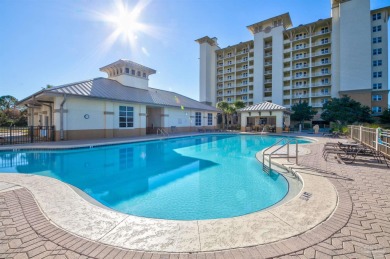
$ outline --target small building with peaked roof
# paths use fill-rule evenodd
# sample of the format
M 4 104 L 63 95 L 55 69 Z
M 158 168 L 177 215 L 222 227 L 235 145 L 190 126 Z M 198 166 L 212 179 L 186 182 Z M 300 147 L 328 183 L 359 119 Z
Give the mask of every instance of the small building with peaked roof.
M 149 87 L 149 76 L 157 72 L 152 69 L 128 60 L 122 59 L 99 69 L 108 74 L 108 78 L 97 78 L 68 84 L 46 89 L 36 92 L 20 101 L 18 105 L 25 105 L 28 109 L 28 126 L 55 126 L 55 140 L 65 140 L 140 136 L 148 134 L 156 134 L 158 127 L 168 132 L 172 131 L 179 132 L 193 131 L 199 128 L 206 129 L 214 129 L 217 125 L 217 117 L 218 109 L 174 92 Z
M 270 102 L 262 102 L 238 110 L 241 116 L 241 131 L 255 130 L 257 131 L 261 130 L 265 127 L 270 129 L 274 129 L 276 133 L 281 133 L 284 127 L 290 127 L 290 117 L 291 111 L 285 107 L 280 105 L 275 104 Z

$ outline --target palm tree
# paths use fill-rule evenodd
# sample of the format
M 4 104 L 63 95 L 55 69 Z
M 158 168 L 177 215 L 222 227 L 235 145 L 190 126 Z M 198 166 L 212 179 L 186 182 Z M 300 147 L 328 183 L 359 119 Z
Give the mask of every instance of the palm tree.
M 241 109 L 245 107 L 246 107 L 245 101 L 244 103 L 242 100 L 238 100 L 236 101 L 235 101 L 233 105 L 234 105 L 236 111 L 235 111 L 237 118 L 238 124 L 240 124 L 241 123 L 240 116 L 241 115 L 237 114 L 237 110 Z
M 216 103 L 216 108 L 220 110 L 221 110 L 222 116 L 222 127 L 223 129 L 226 123 L 225 122 L 225 117 L 227 112 L 229 108 L 229 104 L 227 102 L 223 101 Z

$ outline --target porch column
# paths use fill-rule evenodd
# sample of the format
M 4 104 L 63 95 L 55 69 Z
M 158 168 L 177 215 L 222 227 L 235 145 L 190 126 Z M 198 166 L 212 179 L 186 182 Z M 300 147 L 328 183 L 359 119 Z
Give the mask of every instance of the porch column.
M 276 118 L 276 133 L 282 133 L 283 129 L 283 111 L 277 111 L 279 112 L 275 112 Z
M 241 131 L 244 132 L 246 131 L 246 127 L 248 115 L 248 113 L 244 112 L 245 113 L 241 113 Z

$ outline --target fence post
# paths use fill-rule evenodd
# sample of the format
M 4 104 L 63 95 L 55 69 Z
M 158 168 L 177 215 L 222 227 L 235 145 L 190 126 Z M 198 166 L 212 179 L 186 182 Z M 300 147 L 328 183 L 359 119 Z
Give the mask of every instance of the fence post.
M 362 142 L 362 126 L 360 126 L 359 129 L 359 140 L 361 144 Z
M 353 125 L 349 126 L 351 127 L 351 133 L 350 131 L 351 135 L 351 139 L 353 140 L 353 134 L 354 126 Z
M 33 143 L 34 141 L 34 126 L 30 126 L 30 143 Z
M 379 132 L 379 128 L 376 128 L 375 141 L 375 150 L 378 151 L 379 149 L 379 141 L 380 137 Z
M 10 126 L 9 129 L 9 141 L 12 146 L 13 139 L 12 134 L 12 126 Z

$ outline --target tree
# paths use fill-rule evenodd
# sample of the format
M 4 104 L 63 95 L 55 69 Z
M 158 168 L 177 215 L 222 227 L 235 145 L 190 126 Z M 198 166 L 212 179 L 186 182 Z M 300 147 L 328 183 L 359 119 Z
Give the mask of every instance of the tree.
M 380 122 L 384 124 L 390 124 L 390 108 L 386 109 L 385 109 L 380 117 Z
M 222 116 L 222 123 L 224 129 L 226 122 L 226 117 L 225 119 L 226 113 L 227 113 L 229 108 L 229 104 L 227 102 L 221 101 L 216 104 L 216 108 L 220 110 L 221 110 Z
M 291 109 L 293 112 L 291 115 L 291 120 L 298 121 L 303 125 L 303 122 L 306 120 L 311 120 L 317 113 L 306 101 L 302 102 L 301 100 L 297 103 L 293 104 L 293 107 L 292 105 Z
M 374 121 L 371 116 L 371 111 L 369 107 L 365 106 L 346 95 L 345 95 L 340 98 L 333 98 L 328 102 L 323 105 L 324 112 L 320 115 L 322 119 L 329 122 L 339 122 L 343 125 L 347 124 L 351 124 L 355 122 L 366 122 L 370 123 Z
M 18 107 L 16 104 L 18 100 L 14 97 L 9 95 L 5 95 L 0 97 L 0 126 L 8 126 L 15 125 L 22 126 L 27 125 L 27 112 L 25 108 Z

